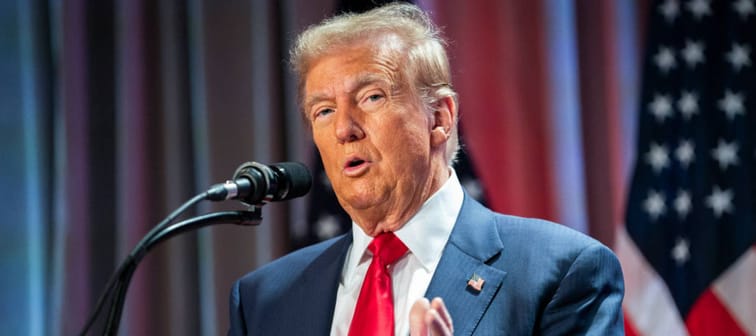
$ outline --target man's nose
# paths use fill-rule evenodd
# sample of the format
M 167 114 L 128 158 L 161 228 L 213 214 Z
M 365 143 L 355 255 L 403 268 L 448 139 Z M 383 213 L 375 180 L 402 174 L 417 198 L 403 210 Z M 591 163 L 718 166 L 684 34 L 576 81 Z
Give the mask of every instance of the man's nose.
M 360 122 L 355 117 L 356 111 L 352 108 L 347 108 L 336 112 L 336 130 L 335 130 L 337 139 L 342 143 L 356 141 L 363 138 L 365 134 Z

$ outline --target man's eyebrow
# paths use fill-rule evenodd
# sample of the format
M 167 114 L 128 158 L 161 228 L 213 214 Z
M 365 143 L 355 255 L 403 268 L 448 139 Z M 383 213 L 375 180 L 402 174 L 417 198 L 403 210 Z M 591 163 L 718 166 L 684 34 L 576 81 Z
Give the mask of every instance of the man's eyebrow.
M 391 88 L 394 88 L 393 82 L 383 74 L 371 73 L 362 73 L 357 75 L 355 80 L 348 84 L 348 93 L 352 94 L 367 86 L 378 83 L 381 84 L 385 84 Z M 307 111 L 318 102 L 325 101 L 332 99 L 330 95 L 323 93 L 315 93 L 304 100 L 304 107 Z
M 379 89 L 386 92 L 383 93 L 390 96 L 396 89 L 396 83 L 391 80 L 392 79 L 383 74 L 370 73 L 363 76 L 359 76 L 355 81 L 353 86 L 351 87 L 350 94 L 357 94 L 362 91 L 366 89 Z
M 383 83 L 391 85 L 391 81 L 383 74 L 369 73 L 365 73 L 357 76 L 357 77 L 351 91 L 353 92 L 358 90 L 366 86 L 377 83 Z
M 329 99 L 328 95 L 324 94 L 316 94 L 314 95 L 306 98 L 304 105 L 305 110 L 309 110 L 312 106 L 321 101 L 325 101 Z

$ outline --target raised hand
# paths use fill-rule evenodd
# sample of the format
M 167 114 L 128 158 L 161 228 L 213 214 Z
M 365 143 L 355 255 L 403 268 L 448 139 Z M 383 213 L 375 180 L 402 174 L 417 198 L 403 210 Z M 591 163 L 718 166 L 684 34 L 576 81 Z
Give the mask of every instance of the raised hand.
M 437 297 L 430 302 L 425 298 L 418 299 L 413 305 L 410 312 L 410 336 L 448 336 L 453 335 L 454 328 L 453 327 L 452 319 L 441 298 Z

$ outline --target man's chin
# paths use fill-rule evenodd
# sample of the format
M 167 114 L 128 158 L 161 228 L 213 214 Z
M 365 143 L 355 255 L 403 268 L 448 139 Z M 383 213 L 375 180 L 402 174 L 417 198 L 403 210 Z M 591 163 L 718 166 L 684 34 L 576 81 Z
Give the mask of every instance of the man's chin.
M 374 200 L 362 197 L 349 197 L 351 198 L 341 199 L 340 202 L 342 206 L 347 212 L 354 211 L 367 211 L 375 207 L 375 202 Z
M 364 193 L 358 193 L 360 194 L 355 194 L 344 197 L 339 197 L 339 202 L 343 208 L 352 218 L 364 216 L 370 213 L 381 210 L 380 204 L 383 203 L 373 195 L 369 195 Z

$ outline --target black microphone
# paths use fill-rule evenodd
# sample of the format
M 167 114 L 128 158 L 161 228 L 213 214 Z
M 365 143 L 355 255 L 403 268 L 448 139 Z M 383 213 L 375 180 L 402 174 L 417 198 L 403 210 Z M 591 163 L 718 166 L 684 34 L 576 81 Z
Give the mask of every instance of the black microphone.
M 232 179 L 222 184 L 216 184 L 207 191 L 207 199 L 214 201 L 220 201 L 232 199 L 237 199 L 247 204 L 252 205 L 262 204 L 273 201 L 283 201 L 303 196 L 309 192 L 312 184 L 312 177 L 307 167 L 303 164 L 296 162 L 283 162 L 267 165 L 254 162 L 246 162 L 238 167 Z

